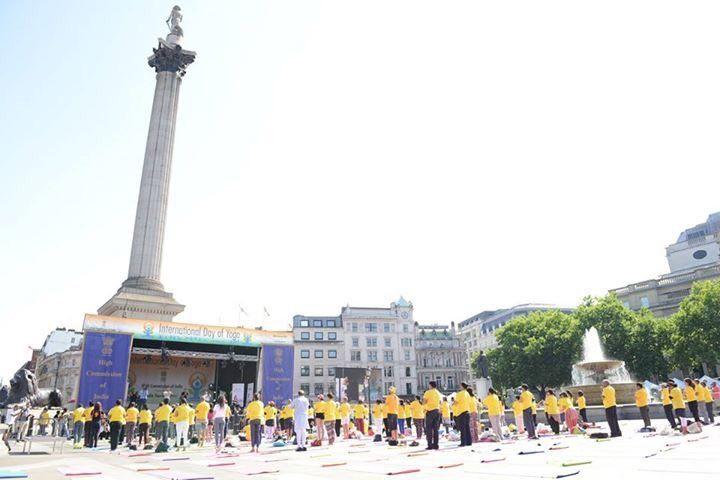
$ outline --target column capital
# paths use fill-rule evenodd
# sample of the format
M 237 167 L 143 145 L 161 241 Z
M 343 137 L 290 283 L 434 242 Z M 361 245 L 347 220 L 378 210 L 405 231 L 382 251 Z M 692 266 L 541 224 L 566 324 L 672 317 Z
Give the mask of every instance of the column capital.
M 183 49 L 180 45 L 168 43 L 162 39 L 158 39 L 158 48 L 153 48 L 153 54 L 148 59 L 149 66 L 154 68 L 156 72 L 176 72 L 181 77 L 185 75 L 187 66 L 194 62 L 196 56 L 195 52 Z

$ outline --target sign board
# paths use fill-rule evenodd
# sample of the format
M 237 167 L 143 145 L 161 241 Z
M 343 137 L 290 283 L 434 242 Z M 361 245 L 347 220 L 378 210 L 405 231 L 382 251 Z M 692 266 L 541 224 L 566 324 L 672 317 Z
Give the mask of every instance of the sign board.
M 116 333 L 86 331 L 84 337 L 78 396 L 78 403 L 84 405 L 90 402 L 101 402 L 104 408 L 108 408 L 119 399 L 125 403 L 130 355 L 132 343 L 132 335 Z
M 284 405 L 286 400 L 292 399 L 293 395 L 292 389 L 293 385 L 294 350 L 292 346 L 267 345 L 262 348 L 262 400 L 266 404 L 273 400 L 278 407 Z

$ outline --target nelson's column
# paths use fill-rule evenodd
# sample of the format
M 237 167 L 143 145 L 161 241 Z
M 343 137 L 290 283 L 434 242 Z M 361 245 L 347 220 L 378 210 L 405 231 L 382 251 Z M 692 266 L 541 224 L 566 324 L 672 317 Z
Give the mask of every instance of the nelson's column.
M 180 26 L 182 16 L 180 7 L 175 6 L 167 20 L 170 31 L 165 40 L 159 39 L 159 44 L 148 60 L 148 65 L 156 70 L 156 83 L 136 213 L 128 276 L 114 296 L 98 309 L 98 314 L 122 317 L 162 320 L 170 320 L 184 310 L 184 306 L 176 301 L 171 292 L 166 292 L 160 280 L 160 276 L 174 138 L 180 86 L 188 65 L 194 61 L 197 53 L 182 49 L 183 30 Z

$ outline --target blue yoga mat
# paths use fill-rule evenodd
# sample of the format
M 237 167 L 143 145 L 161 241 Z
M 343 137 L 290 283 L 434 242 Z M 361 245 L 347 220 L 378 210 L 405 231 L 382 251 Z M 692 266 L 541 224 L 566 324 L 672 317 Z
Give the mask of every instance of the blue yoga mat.
M 24 478 L 28 478 L 28 474 L 25 473 L 20 471 L 2 470 L 0 470 L 0 479 Z

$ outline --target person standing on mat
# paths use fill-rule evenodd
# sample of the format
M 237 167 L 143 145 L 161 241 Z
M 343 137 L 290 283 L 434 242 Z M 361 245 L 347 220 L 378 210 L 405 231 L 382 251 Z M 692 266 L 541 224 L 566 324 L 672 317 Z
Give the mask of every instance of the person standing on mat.
M 392 446 L 396 446 L 398 437 L 398 421 L 399 399 L 396 393 L 396 387 L 390 386 L 388 396 L 387 394 L 385 402 L 387 417 L 387 422 L 390 440 L 389 444 Z
M 335 426 L 336 414 L 336 404 L 333 393 L 328 393 L 326 402 L 325 403 L 325 415 L 324 420 L 325 430 L 328 440 L 328 444 L 333 446 L 336 436 Z
M 198 446 L 203 448 L 207 432 L 208 420 L 208 414 L 210 410 L 210 406 L 203 396 L 201 400 L 195 407 L 195 426 L 198 439 Z
M 584 423 L 588 423 L 586 411 L 587 406 L 586 403 L 586 399 L 583 391 L 578 391 L 577 394 L 578 396 L 577 401 L 579 414 L 583 422 Z
M 213 429 L 216 454 L 223 448 L 225 436 L 224 434 L 225 428 L 226 409 L 230 409 L 226 402 L 225 396 L 221 394 L 218 397 L 212 411 L 213 419 Z
M 437 389 L 437 383 L 434 381 L 429 381 L 429 389 L 423 394 L 423 406 L 425 410 L 425 427 L 427 442 L 427 450 L 439 450 L 439 432 L 441 421 L 440 404 L 441 406 L 442 397 L 440 393 Z
M 689 378 L 685 378 L 684 381 L 685 383 L 684 394 L 687 401 L 687 405 L 695 421 L 696 422 L 700 422 L 699 411 L 698 407 L 697 394 L 693 380 Z
M 125 419 L 126 425 L 125 429 L 126 433 L 126 443 L 128 447 L 134 443 L 137 422 L 138 420 L 139 411 L 136 407 L 136 403 L 131 402 L 128 409 L 126 411 Z
M 685 417 L 686 413 L 682 390 L 681 391 L 680 387 L 672 380 L 668 382 L 670 389 L 670 393 L 669 393 L 672 404 L 673 412 L 677 420 L 678 424 L 682 427 L 685 421 Z
M 532 440 L 538 438 L 535 429 L 535 423 L 533 417 L 533 411 L 534 395 L 529 391 L 529 387 L 526 383 L 521 386 L 520 402 L 522 406 L 523 423 L 524 427 L 528 434 L 528 439 Z
M 317 440 L 321 445 L 325 435 L 325 430 L 324 423 L 326 403 L 322 394 L 319 394 L 314 404 L 315 425 L 317 434 Z
M 704 380 L 700 382 L 700 388 L 703 393 L 703 400 L 705 404 L 706 414 L 708 424 L 710 425 L 714 424 L 713 400 L 711 391 L 707 386 L 706 380 L 705 382 Z
M 673 429 L 677 426 L 673 412 L 673 408 L 672 403 L 670 396 L 670 388 L 668 383 L 662 383 L 660 392 L 661 396 L 661 400 L 666 418 L 670 424 Z
M 461 441 L 460 442 L 460 447 L 472 445 L 470 426 L 470 414 L 471 408 L 475 408 L 475 405 L 470 406 L 471 400 L 467 389 L 468 385 L 462 381 L 461 388 L 456 394 L 455 401 L 458 405 L 457 406 L 458 415 L 456 417 L 456 425 L 460 432 Z
M 414 400 L 410 405 L 412 418 L 416 431 L 416 438 L 419 439 L 423 436 L 424 430 L 425 417 L 423 408 L 420 397 L 416 395 Z
M 113 407 L 107 413 L 110 429 L 110 450 L 112 451 L 116 450 L 120 440 L 120 434 L 121 426 L 126 414 L 125 410 L 122 406 L 122 402 L 118 399 Z
M 83 414 L 84 422 L 84 441 L 83 443 L 84 447 L 92 447 L 92 413 L 94 406 L 94 402 L 88 402 L 88 406 L 85 409 Z
M 609 381 L 606 379 L 602 381 L 603 391 L 602 389 L 602 395 L 603 405 L 605 409 L 606 418 L 608 423 L 611 434 L 611 437 L 618 437 L 623 436 L 619 426 L 617 414 L 617 409 L 615 389 L 610 385 Z
M 261 431 L 263 422 L 264 408 L 263 402 L 261 401 L 258 393 L 253 393 L 253 401 L 248 404 L 246 408 L 246 418 L 250 426 L 251 446 L 251 452 L 259 453 L 259 447 L 261 443 L 262 437 Z
M 292 401 L 293 419 L 293 423 L 296 437 L 297 445 L 296 451 L 306 451 L 307 449 L 306 444 L 308 419 L 309 401 L 305 396 L 305 392 L 302 390 L 298 390 L 298 396 Z
M 148 409 L 147 405 L 143 403 L 140 408 L 138 416 L 138 420 L 139 436 L 138 446 L 147 446 L 149 441 L 149 433 L 150 427 L 152 420 L 152 412 Z
M 375 404 L 373 407 L 373 436 L 382 435 L 383 415 L 383 406 L 381 400 L 377 399 Z
M 558 403 L 558 399 L 555 395 L 553 390 L 549 389 L 546 393 L 545 402 L 545 411 L 547 418 L 549 424 L 554 434 L 557 435 L 560 433 L 560 412 Z
M 442 401 L 440 409 L 442 418 L 442 423 L 445 429 L 445 434 L 449 435 L 452 425 L 451 409 L 447 397 L 443 397 L 443 401 Z
M 157 430 L 158 440 L 164 444 L 168 444 L 170 414 L 172 410 L 169 404 L 169 398 L 163 398 L 163 403 L 159 406 L 155 412 L 156 428 Z
M 642 419 L 644 423 L 644 427 L 647 428 L 651 427 L 651 423 L 648 404 L 649 403 L 647 391 L 642 383 L 636 383 L 635 402 L 639 410 Z
M 90 439 L 91 443 L 90 447 L 95 448 L 97 447 L 97 444 L 101 430 L 101 423 L 105 416 L 105 414 L 102 409 L 102 405 L 100 402 L 96 402 L 93 407 L 92 411 L 91 426 L 91 437 Z

